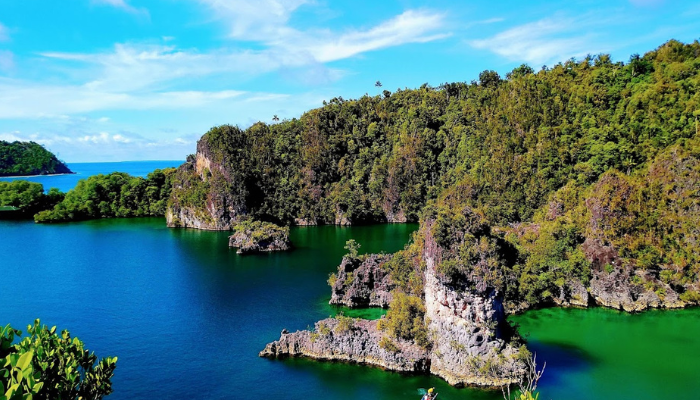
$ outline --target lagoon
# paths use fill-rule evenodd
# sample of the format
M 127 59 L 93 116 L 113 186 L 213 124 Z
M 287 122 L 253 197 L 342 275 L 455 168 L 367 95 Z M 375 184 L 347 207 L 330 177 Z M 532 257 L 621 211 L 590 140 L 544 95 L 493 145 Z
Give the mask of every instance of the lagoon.
M 402 375 L 369 367 L 304 360 L 271 360 L 259 358 L 256 354 L 284 328 L 291 330 L 303 329 L 340 310 L 327 304 L 331 293 L 325 281 L 341 260 L 345 241 L 354 237 L 366 252 L 395 251 L 404 246 L 416 224 L 349 227 L 295 227 L 290 236 L 298 248 L 288 253 L 242 256 L 227 248 L 227 233 L 166 228 L 162 218 L 112 219 L 40 226 L 31 222 L 0 221 L 3 282 L 0 286 L 0 320 L 22 329 L 37 317 L 47 324 L 69 330 L 100 356 L 115 355 L 119 357 L 111 399 L 186 398 L 224 399 L 228 398 L 305 399 L 311 397 L 339 399 L 418 399 L 417 389 L 435 385 L 444 399 L 500 399 L 500 393 L 473 389 L 454 389 L 435 377 Z M 696 398 L 700 385 L 697 372 L 700 368 L 700 310 L 654 311 L 635 316 L 605 309 L 578 310 L 546 309 L 513 317 L 547 368 L 541 384 L 542 399 L 621 399 Z

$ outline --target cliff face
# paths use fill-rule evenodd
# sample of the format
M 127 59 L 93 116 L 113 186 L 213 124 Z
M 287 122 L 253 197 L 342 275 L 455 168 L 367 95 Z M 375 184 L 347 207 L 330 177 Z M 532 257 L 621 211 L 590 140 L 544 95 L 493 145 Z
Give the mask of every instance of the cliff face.
M 336 319 L 329 318 L 316 323 L 313 332 L 305 330 L 292 333 L 282 332 L 280 339 L 269 344 L 258 354 L 262 357 L 278 358 L 303 356 L 320 360 L 332 360 L 373 365 L 390 370 L 405 372 L 427 372 L 429 361 L 427 351 L 407 341 L 398 340 L 394 341 L 395 348 L 389 350 L 381 347 L 380 342 L 383 335 L 377 328 L 377 321 L 361 320 L 354 320 L 345 326 Z
M 685 302 L 681 301 L 678 295 L 671 286 L 661 281 L 649 273 L 645 273 L 635 269 L 619 257 L 618 253 L 611 245 L 603 245 L 602 241 L 589 238 L 582 245 L 587 258 L 594 268 L 589 290 L 590 296 L 598 305 L 630 312 L 637 312 L 652 308 L 680 308 L 686 306 Z
M 383 267 L 385 263 L 391 259 L 391 255 L 370 254 L 361 259 L 359 258 L 344 257 L 335 276 L 335 281 L 332 286 L 332 292 L 330 304 L 341 305 L 349 307 L 380 307 L 387 308 L 392 299 L 392 291 L 395 287 L 390 278 L 388 273 Z
M 507 344 L 500 336 L 499 325 L 505 323 L 505 315 L 502 303 L 495 292 L 482 296 L 467 290 L 460 290 L 443 284 L 436 275 L 433 260 L 428 257 L 425 284 L 426 318 L 429 322 L 428 327 L 432 336 L 432 349 L 430 355 L 430 372 L 445 379 L 450 384 L 459 386 L 464 385 L 498 386 L 512 382 L 524 366 L 517 360 L 518 350 Z
M 424 319 L 417 325 L 407 317 L 412 330 L 417 326 L 427 331 L 427 344 L 418 345 L 418 335 L 409 341 L 401 336 L 391 336 L 388 329 L 389 318 L 385 317 L 379 321 L 354 320 L 352 328 L 347 328 L 347 318 L 341 317 L 345 323 L 332 319 L 317 322 L 314 331 L 283 332 L 280 339 L 267 345 L 259 356 L 269 357 L 302 356 L 324 360 L 337 360 L 369 364 L 392 370 L 431 373 L 441 377 L 453 385 L 499 386 L 515 382 L 524 370 L 522 351 L 506 342 L 502 329 L 506 323 L 501 296 L 494 290 L 479 291 L 462 284 L 448 283 L 448 279 L 436 272 L 435 258 L 442 250 L 432 237 L 429 223 L 421 229 L 425 236 L 421 265 L 425 265 L 422 281 L 425 310 Z M 390 275 L 383 266 L 393 256 L 383 255 L 367 255 L 363 259 L 344 257 L 332 284 L 332 304 L 343 304 L 349 306 L 388 305 L 393 308 L 392 296 L 397 287 L 391 280 Z M 392 324 L 403 318 L 398 314 Z
M 248 213 L 245 203 L 245 191 L 238 172 L 234 170 L 234 162 L 222 152 L 213 149 L 209 138 L 206 134 L 198 141 L 196 155 L 178 168 L 174 178 L 170 202 L 166 211 L 166 222 L 169 227 L 182 227 L 209 230 L 229 230 Z

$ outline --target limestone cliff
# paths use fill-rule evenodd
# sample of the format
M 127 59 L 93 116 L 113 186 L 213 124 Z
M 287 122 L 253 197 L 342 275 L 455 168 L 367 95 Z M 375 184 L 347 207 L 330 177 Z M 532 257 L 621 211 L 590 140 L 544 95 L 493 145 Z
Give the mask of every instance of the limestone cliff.
M 337 360 L 363 363 L 397 371 L 428 372 L 441 377 L 453 385 L 499 386 L 514 382 L 524 371 L 523 359 L 527 353 L 507 342 L 505 314 L 500 293 L 493 288 L 476 289 L 468 284 L 451 280 L 436 270 L 436 261 L 444 251 L 431 236 L 431 220 L 422 225 L 423 251 L 418 255 L 423 261 L 409 267 L 422 272 L 424 312 L 417 323 L 410 316 L 404 319 L 398 314 L 399 324 L 408 323 L 399 329 L 402 333 L 397 336 L 391 334 L 388 327 L 394 303 L 390 299 L 393 295 L 392 290 L 400 290 L 391 282 L 390 275 L 382 265 L 393 256 L 381 255 L 368 255 L 361 258 L 344 257 L 336 276 L 331 280 L 333 291 L 332 303 L 352 306 L 373 304 L 390 306 L 389 314 L 378 322 L 355 320 L 351 328 L 338 329 L 343 324 L 333 319 L 317 322 L 314 331 L 283 332 L 280 339 L 267 345 L 260 355 L 269 357 L 302 356 L 325 360 Z M 427 331 L 427 339 L 419 342 L 418 335 L 410 339 L 407 330 L 415 332 L 416 328 Z M 402 294 L 397 299 L 407 296 Z
M 500 336 L 499 325 L 505 323 L 505 315 L 501 300 L 496 292 L 492 292 L 485 296 L 466 290 L 462 290 L 442 284 L 436 273 L 433 260 L 428 257 L 425 284 L 426 318 L 432 337 L 432 346 L 430 356 L 430 372 L 445 379 L 448 383 L 459 386 L 464 385 L 497 386 L 513 382 L 523 367 L 518 358 L 519 350 L 508 344 Z
M 330 304 L 341 305 L 349 307 L 366 307 L 370 306 L 387 308 L 392 298 L 392 291 L 395 287 L 390 278 L 388 273 L 384 267 L 385 263 L 390 259 L 391 255 L 370 254 L 360 258 L 344 257 L 336 273 L 332 279 L 332 292 Z
M 248 213 L 245 201 L 245 189 L 241 175 L 234 167 L 235 163 L 227 153 L 219 151 L 210 143 L 211 137 L 205 134 L 198 142 L 196 154 L 179 167 L 173 180 L 173 185 L 170 202 L 166 211 L 166 219 L 168 227 L 184 227 L 208 230 L 229 230 Z
M 333 360 L 373 365 L 390 370 L 405 372 L 428 372 L 428 351 L 408 341 L 398 340 L 394 341 L 395 348 L 386 349 L 379 345 L 383 335 L 377 328 L 377 321 L 344 319 L 343 323 L 336 319 L 330 318 L 316 323 L 314 331 L 303 330 L 292 333 L 283 331 L 279 340 L 269 343 L 259 355 L 263 357 L 277 358 L 302 356 L 322 360 Z
M 599 240 L 589 239 L 583 243 L 582 247 L 593 268 L 593 276 L 591 280 L 589 290 L 592 300 L 599 305 L 631 312 L 637 312 L 652 308 L 680 308 L 686 305 L 679 297 L 672 287 L 658 279 L 652 274 L 637 270 L 620 258 L 616 250 L 611 245 L 605 245 Z

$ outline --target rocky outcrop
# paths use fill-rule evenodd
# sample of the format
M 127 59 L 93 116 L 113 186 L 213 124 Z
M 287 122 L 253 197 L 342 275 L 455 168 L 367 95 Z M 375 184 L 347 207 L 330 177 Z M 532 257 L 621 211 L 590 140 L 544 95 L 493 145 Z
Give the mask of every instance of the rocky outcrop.
M 274 224 L 257 221 L 246 221 L 235 226 L 235 233 L 229 237 L 229 246 L 238 248 L 237 254 L 245 254 L 275 251 L 283 251 L 291 249 L 292 245 L 289 239 L 289 229 L 285 227 L 280 227 Z
M 590 282 L 590 295 L 597 305 L 632 312 L 637 312 L 652 308 L 680 308 L 686 306 L 673 289 L 650 274 L 645 274 L 641 271 L 636 271 L 629 265 L 625 265 L 614 248 L 609 245 L 604 245 L 600 239 L 589 239 L 583 243 L 582 248 L 593 269 L 592 278 Z
M 566 307 L 588 307 L 590 300 L 588 290 L 584 284 L 577 278 L 572 278 L 565 282 L 563 286 L 559 287 L 559 295 L 553 298 L 554 303 L 559 306 Z
M 303 356 L 320 360 L 331 360 L 372 365 L 394 371 L 409 372 L 427 372 L 429 367 L 429 360 L 427 351 L 412 343 L 402 340 L 394 340 L 388 349 L 380 345 L 383 335 L 377 328 L 377 321 L 344 319 L 343 323 L 336 319 L 330 318 L 316 323 L 314 331 L 303 330 L 292 333 L 283 330 L 280 339 L 269 344 L 258 354 L 262 357 L 278 358 Z
M 505 314 L 501 300 L 496 292 L 492 291 L 486 296 L 472 291 L 445 285 L 436 274 L 434 259 L 428 255 L 425 282 L 426 319 L 432 338 L 432 348 L 430 356 L 430 372 L 441 377 L 452 385 L 500 386 L 514 382 L 524 367 L 518 356 L 519 350 L 508 344 L 503 340 L 499 326 L 505 322 Z
M 218 141 L 235 139 L 233 135 L 222 135 L 212 139 L 209 132 L 198 141 L 196 154 L 179 167 L 173 179 L 173 187 L 171 193 L 171 198 L 166 211 L 166 222 L 169 227 L 182 227 L 209 230 L 229 230 L 246 216 L 248 211 L 245 202 L 245 187 L 241 173 L 235 169 L 236 160 L 232 160 L 230 156 L 214 147 L 209 141 L 214 139 L 219 147 Z M 225 146 L 235 148 L 236 143 L 230 143 Z
M 416 326 L 412 314 L 406 316 L 399 311 L 391 318 L 385 317 L 379 321 L 354 320 L 352 327 L 348 329 L 347 318 L 329 319 L 318 322 L 313 331 L 283 332 L 280 339 L 267 345 L 260 355 L 267 357 L 302 356 L 323 360 L 336 360 L 369 364 L 396 371 L 427 372 L 440 376 L 452 385 L 500 386 L 515 382 L 524 372 L 523 356 L 520 349 L 507 342 L 505 314 L 500 294 L 494 289 L 478 290 L 467 284 L 454 282 L 436 272 L 436 260 L 443 251 L 432 238 L 429 222 L 421 228 L 425 236 L 423 257 L 424 273 L 424 313 L 418 314 L 425 319 Z M 369 255 L 362 258 L 345 257 L 332 284 L 333 292 L 331 303 L 351 306 L 388 304 L 393 286 L 383 265 L 391 259 L 386 255 Z M 390 334 L 392 324 L 406 317 L 412 330 L 421 327 L 427 331 L 427 339 L 423 342 L 427 350 L 417 345 L 418 341 L 410 341 L 397 338 L 405 334 Z M 381 325 L 386 331 L 378 330 Z
M 388 271 L 383 267 L 393 256 L 384 254 L 372 254 L 360 257 L 344 257 L 338 268 L 332 287 L 332 292 L 330 304 L 352 307 L 387 307 L 392 299 L 392 290 L 396 287 L 391 281 Z
M 630 267 L 625 268 L 616 268 L 612 272 L 602 271 L 594 272 L 590 285 L 590 294 L 598 305 L 630 312 L 637 312 L 653 308 L 680 308 L 685 307 L 686 303 L 679 299 L 678 294 L 669 286 L 657 280 L 652 287 L 658 288 L 652 291 L 645 285 L 632 283 L 630 277 L 633 273 Z

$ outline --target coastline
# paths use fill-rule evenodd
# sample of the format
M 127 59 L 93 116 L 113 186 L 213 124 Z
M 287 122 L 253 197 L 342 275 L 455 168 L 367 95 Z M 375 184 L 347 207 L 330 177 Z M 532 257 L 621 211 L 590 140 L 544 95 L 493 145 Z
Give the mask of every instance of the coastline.
M 5 178 L 21 178 L 42 177 L 56 176 L 67 175 L 75 175 L 78 173 L 72 172 L 70 173 L 50 174 L 29 175 L 25 175 L 7 176 L 0 176 L 0 179 Z

